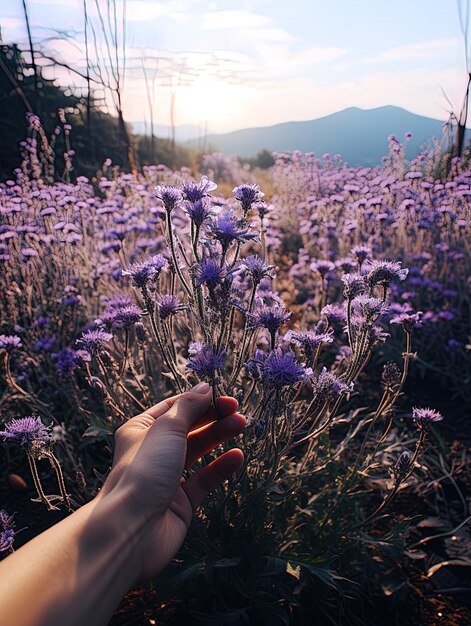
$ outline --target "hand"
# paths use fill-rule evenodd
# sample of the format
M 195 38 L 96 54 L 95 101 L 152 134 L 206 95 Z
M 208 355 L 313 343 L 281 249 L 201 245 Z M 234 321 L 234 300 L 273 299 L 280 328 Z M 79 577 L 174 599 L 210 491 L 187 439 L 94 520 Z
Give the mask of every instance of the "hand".
M 182 477 L 183 470 L 191 468 L 195 461 L 225 441 L 243 432 L 246 418 L 236 412 L 237 402 L 234 398 L 222 397 L 218 399 L 218 412 L 222 419 L 216 421 L 216 411 L 211 405 L 211 389 L 207 383 L 200 383 L 193 390 L 163 401 L 125 423 L 115 433 L 115 451 L 112 470 L 97 498 L 123 494 L 125 516 L 131 517 L 130 528 L 139 528 L 140 537 L 137 556 L 138 580 L 146 581 L 160 571 L 171 559 L 182 544 L 193 514 L 208 494 L 238 469 L 243 464 L 243 452 L 238 449 L 229 450 L 208 465 L 201 468 L 186 481 Z

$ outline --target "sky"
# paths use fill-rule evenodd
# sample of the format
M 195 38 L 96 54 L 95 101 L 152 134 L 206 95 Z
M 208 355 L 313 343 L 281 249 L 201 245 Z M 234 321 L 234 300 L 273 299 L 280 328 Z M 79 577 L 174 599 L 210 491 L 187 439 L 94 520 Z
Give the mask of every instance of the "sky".
M 445 120 L 450 110 L 459 111 L 466 82 L 466 56 L 457 0 L 117 0 L 118 56 L 121 78 L 124 116 L 129 121 L 150 121 L 150 109 L 156 124 L 169 125 L 173 109 L 175 125 L 191 124 L 211 132 L 224 132 L 247 127 L 265 126 L 285 121 L 314 119 L 351 106 L 369 108 L 394 104 L 415 113 Z M 27 0 L 34 45 L 83 74 L 86 66 L 83 0 Z M 106 57 L 106 47 L 99 20 L 99 8 L 107 25 L 107 0 L 86 0 L 88 15 L 88 53 L 95 68 L 93 76 L 114 82 Z M 27 43 L 22 0 L 0 0 L 0 28 L 3 42 Z M 52 74 L 61 84 L 84 84 L 78 74 L 56 68 Z M 113 106 L 110 92 L 104 89 L 103 94 L 111 110 Z

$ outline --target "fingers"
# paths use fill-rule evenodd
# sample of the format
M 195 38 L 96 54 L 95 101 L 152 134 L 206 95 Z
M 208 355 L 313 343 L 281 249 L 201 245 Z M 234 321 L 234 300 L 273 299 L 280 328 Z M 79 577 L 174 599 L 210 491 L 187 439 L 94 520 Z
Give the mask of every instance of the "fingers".
M 211 404 L 205 414 L 194 423 L 191 430 L 196 429 L 216 420 L 234 414 L 238 407 L 238 403 L 236 399 L 228 396 L 222 396 L 216 399 L 217 409 Z
M 211 403 L 209 386 L 203 383 L 199 391 L 192 390 L 183 394 L 179 394 L 164 400 L 151 407 L 144 412 L 129 420 L 124 424 L 126 431 L 140 429 L 144 430 L 152 426 L 155 420 L 167 414 L 182 421 L 186 428 L 190 423 L 189 429 L 199 428 L 219 418 L 233 414 L 239 405 L 234 398 L 223 396 L 217 399 L 217 410 Z
M 217 413 L 215 409 L 211 405 L 212 398 L 211 387 L 206 383 L 199 383 L 194 389 L 184 393 L 178 397 L 171 408 L 156 421 L 155 428 L 169 430 L 187 435 L 191 429 L 200 427 L 207 423 L 216 419 Z M 221 417 L 232 414 L 238 406 L 236 399 L 223 397 L 217 400 L 219 415 Z
M 240 434 L 244 431 L 246 424 L 246 420 L 243 415 L 235 413 L 228 416 L 216 422 L 214 422 L 196 431 L 192 431 L 188 436 L 187 443 L 187 452 L 185 466 L 186 468 L 190 467 L 196 460 L 209 452 L 222 443 Z
M 142 415 L 146 415 L 151 417 L 155 420 L 156 419 L 168 411 L 173 406 L 180 396 L 181 394 L 173 396 L 162 401 L 153 406 L 145 411 Z
M 244 458 L 243 452 L 237 448 L 228 451 L 206 466 L 200 469 L 183 484 L 182 487 L 186 493 L 194 512 L 199 507 L 208 494 L 229 477 L 242 466 Z

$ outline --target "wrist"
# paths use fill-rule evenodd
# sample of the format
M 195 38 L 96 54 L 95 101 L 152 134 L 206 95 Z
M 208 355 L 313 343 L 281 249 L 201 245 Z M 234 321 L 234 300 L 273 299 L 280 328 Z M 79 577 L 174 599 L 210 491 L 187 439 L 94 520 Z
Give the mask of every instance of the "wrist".
M 89 504 L 92 508 L 90 519 L 90 526 L 87 538 L 88 549 L 92 555 L 99 545 L 115 556 L 114 561 L 120 564 L 120 573 L 126 592 L 140 581 L 142 569 L 142 548 L 146 534 L 147 526 L 147 521 L 134 504 L 131 491 L 117 487 L 107 493 L 99 493 Z

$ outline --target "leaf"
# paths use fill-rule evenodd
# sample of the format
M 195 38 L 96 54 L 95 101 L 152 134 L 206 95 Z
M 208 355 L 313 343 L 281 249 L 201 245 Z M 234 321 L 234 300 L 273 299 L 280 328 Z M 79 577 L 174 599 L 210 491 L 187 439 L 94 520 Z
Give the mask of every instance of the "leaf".
M 262 577 L 276 576 L 286 571 L 286 567 L 289 561 L 275 557 L 267 557 L 267 562 L 265 567 L 263 571 L 258 575 Z
M 286 568 L 286 572 L 290 575 L 297 579 L 299 582 L 300 578 L 300 575 L 301 569 L 300 565 L 296 565 L 294 568 L 288 561 Z

